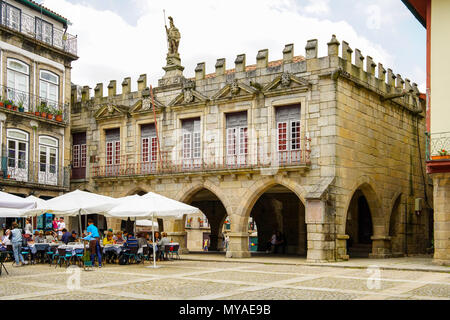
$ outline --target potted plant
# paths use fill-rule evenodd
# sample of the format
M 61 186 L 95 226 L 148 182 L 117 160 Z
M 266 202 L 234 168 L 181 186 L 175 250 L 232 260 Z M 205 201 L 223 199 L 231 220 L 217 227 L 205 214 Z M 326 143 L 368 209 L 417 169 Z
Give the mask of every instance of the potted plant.
M 47 104 L 45 102 L 41 102 L 40 109 L 39 107 L 40 115 L 40 116 L 46 118 L 47 116 Z
M 48 112 L 47 117 L 48 119 L 52 120 L 55 112 L 55 109 L 53 108 L 48 108 Z
M 443 160 L 450 159 L 450 155 L 448 151 L 444 149 L 442 149 L 438 151 L 439 155 L 440 156 L 431 156 L 432 160 Z
M 11 100 L 7 100 L 5 103 L 5 104 L 8 109 L 12 109 L 13 102 Z
M 19 112 L 24 112 L 25 109 L 22 102 L 19 102 L 18 107 Z
M 13 111 L 17 111 L 18 110 L 18 106 L 13 103 L 12 108 Z
M 57 109 L 55 112 L 55 120 L 59 122 L 62 122 L 62 111 L 61 109 Z
M 4 107 L 4 103 L 1 96 L 0 97 L 0 107 Z

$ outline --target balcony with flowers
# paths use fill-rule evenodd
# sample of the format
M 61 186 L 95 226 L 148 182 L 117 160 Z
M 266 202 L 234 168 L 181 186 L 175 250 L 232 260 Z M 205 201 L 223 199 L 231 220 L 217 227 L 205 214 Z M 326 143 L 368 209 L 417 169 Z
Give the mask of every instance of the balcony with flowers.
M 426 137 L 427 147 L 426 151 L 427 169 L 427 173 L 435 173 L 450 172 L 450 132 L 444 132 L 440 133 L 436 133 L 432 134 L 427 133 Z

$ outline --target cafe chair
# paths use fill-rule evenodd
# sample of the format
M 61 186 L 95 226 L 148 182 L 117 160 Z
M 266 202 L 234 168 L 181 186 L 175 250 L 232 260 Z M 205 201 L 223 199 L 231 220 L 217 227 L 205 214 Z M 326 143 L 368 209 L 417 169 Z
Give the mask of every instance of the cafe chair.
M 2 273 L 2 269 L 4 269 L 7 274 L 8 275 L 9 275 L 8 271 L 5 266 L 4 263 L 7 257 L 7 252 L 5 251 L 0 251 L 0 277 Z
M 142 261 L 143 265 L 145 260 L 149 261 L 150 259 L 150 249 L 147 245 L 146 247 L 143 247 L 143 253 L 141 255 L 141 263 Z
M 171 258 L 173 258 L 175 254 L 176 255 L 176 259 L 180 260 L 179 252 L 178 254 L 179 247 L 180 245 L 178 244 L 171 247 L 170 255 L 171 253 Z
M 125 252 L 126 257 L 127 255 L 128 261 L 131 261 L 132 258 L 136 263 L 138 257 L 137 250 L 138 252 L 138 248 L 137 246 L 135 247 L 129 247 L 127 252 Z
M 48 261 L 50 265 L 51 266 L 54 260 L 56 260 L 58 255 L 56 249 L 56 247 L 49 246 L 45 253 L 45 257 L 46 261 Z
M 66 268 L 70 263 L 70 259 L 72 258 L 72 254 L 71 251 L 65 251 L 67 250 L 63 248 L 59 248 L 57 249 L 58 253 L 58 259 L 57 263 L 55 267 L 56 268 L 59 263 L 60 268 L 61 266 L 61 262 L 64 261 L 66 265 Z

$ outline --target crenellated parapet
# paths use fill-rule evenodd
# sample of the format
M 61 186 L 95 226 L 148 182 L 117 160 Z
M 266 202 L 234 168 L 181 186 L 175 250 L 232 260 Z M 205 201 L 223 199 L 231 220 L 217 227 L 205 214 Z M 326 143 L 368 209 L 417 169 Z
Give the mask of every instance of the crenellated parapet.
M 420 113 L 419 91 L 416 84 L 396 73 L 390 68 L 385 68 L 382 63 L 378 63 L 369 55 L 365 56 L 359 48 L 352 49 L 349 43 L 345 41 L 341 41 L 333 34 L 327 45 L 327 56 L 319 56 L 319 41 L 315 39 L 308 40 L 305 47 L 304 56 L 294 54 L 294 43 L 286 44 L 282 51 L 282 59 L 271 62 L 268 49 L 259 50 L 256 55 L 256 65 L 247 65 L 246 53 L 238 54 L 234 60 L 234 68 L 227 69 L 226 58 L 217 59 L 214 73 L 206 74 L 206 62 L 199 62 L 194 69 L 194 76 L 188 79 L 182 76 L 170 82 L 159 81 L 159 86 L 154 87 L 155 99 L 159 99 L 161 105 L 172 106 L 176 103 L 183 105 L 203 103 L 215 103 L 215 97 L 222 99 L 228 95 L 231 100 L 239 100 L 239 93 L 246 93 L 246 99 L 256 95 L 269 96 L 276 94 L 287 94 L 294 89 L 290 84 L 299 84 L 301 90 L 309 88 L 311 84 L 329 76 L 333 79 L 344 78 L 353 82 L 359 87 L 365 88 L 377 94 L 382 101 L 390 100 L 405 107 L 412 112 Z M 82 102 L 92 100 L 97 104 L 114 103 L 118 105 L 132 107 L 140 100 L 148 98 L 149 89 L 146 74 L 141 74 L 137 80 L 137 91 L 131 93 L 131 77 L 126 77 L 121 81 L 122 89 L 121 94 L 117 94 L 117 80 L 111 80 L 107 87 L 107 97 L 104 96 L 102 83 L 98 83 L 94 89 L 94 96 L 90 97 L 90 89 L 86 85 L 82 90 Z M 191 90 L 185 90 L 184 84 L 188 80 L 193 81 L 198 99 L 191 97 Z M 231 90 L 235 87 L 250 88 L 247 90 Z M 225 92 L 229 86 L 231 93 Z

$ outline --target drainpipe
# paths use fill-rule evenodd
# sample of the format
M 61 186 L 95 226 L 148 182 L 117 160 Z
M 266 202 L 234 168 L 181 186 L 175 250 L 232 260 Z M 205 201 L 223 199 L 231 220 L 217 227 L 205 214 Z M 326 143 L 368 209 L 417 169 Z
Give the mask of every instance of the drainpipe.
M 405 250 L 405 256 L 409 255 L 408 254 L 407 245 L 407 226 L 408 222 L 407 211 L 408 213 L 407 206 L 407 197 L 405 196 L 405 227 L 405 238 L 404 242 Z

